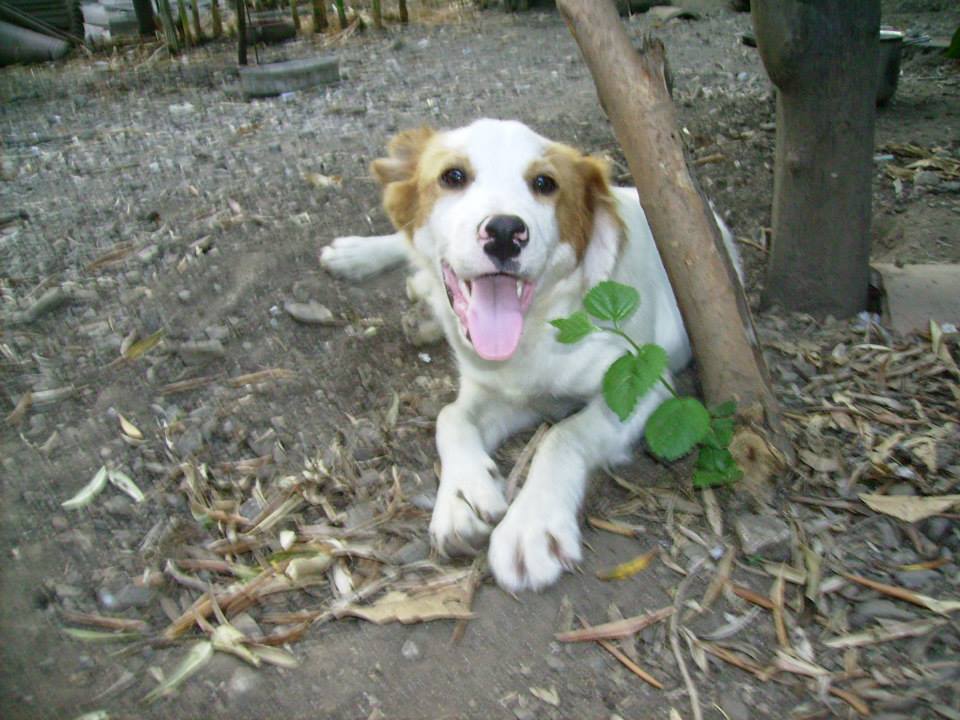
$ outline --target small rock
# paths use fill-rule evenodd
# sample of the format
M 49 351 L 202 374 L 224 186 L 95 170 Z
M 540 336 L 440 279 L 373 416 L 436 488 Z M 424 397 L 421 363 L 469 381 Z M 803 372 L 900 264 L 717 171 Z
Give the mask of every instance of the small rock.
M 940 578 L 940 574 L 934 570 L 923 570 L 899 571 L 893 574 L 898 583 L 909 589 L 916 590 L 921 589 L 935 582 Z
M 203 444 L 203 436 L 199 427 L 191 426 L 174 441 L 174 449 L 178 456 L 182 458 L 188 457 L 194 454 Z
M 401 655 L 408 660 L 418 660 L 421 656 L 421 652 L 419 646 L 412 640 L 408 639 L 403 644 L 401 648 Z
M 108 607 L 105 603 L 101 603 L 106 608 L 117 612 L 132 608 L 142 608 L 148 606 L 153 602 L 156 592 L 154 589 L 130 584 L 123 587 L 114 593 L 110 593 L 110 601 L 112 604 Z
M 415 538 L 398 549 L 394 554 L 392 559 L 396 564 L 403 565 L 424 560 L 429 556 L 430 550 L 429 542 L 421 538 Z
M 27 323 L 32 323 L 44 315 L 64 305 L 72 300 L 72 295 L 61 287 L 55 287 L 47 291 L 42 295 L 28 308 L 22 313 L 15 316 L 16 321 Z
M 130 514 L 132 506 L 132 502 L 128 498 L 121 496 L 115 496 L 107 499 L 103 502 L 103 507 L 112 514 L 117 515 L 126 516 Z
M 902 621 L 916 620 L 917 615 L 888 600 L 876 599 L 858 603 L 849 621 L 853 627 L 861 627 L 869 623 L 877 618 L 881 618 Z
M 938 185 L 943 181 L 937 172 L 926 170 L 921 170 L 914 176 L 914 184 L 918 187 L 933 187 Z
M 284 303 L 284 309 L 294 320 L 306 324 L 333 325 L 337 322 L 332 312 L 325 306 L 315 301 L 310 301 L 305 303 L 293 302 L 288 302 Z
M 236 668 L 227 681 L 226 688 L 229 695 L 234 696 L 240 696 L 249 695 L 261 685 L 265 680 L 264 673 L 248 667 L 242 666 Z
M 218 340 L 209 340 L 207 341 L 189 342 L 181 344 L 178 350 L 180 356 L 184 363 L 188 365 L 198 365 L 207 363 L 225 357 L 225 350 L 222 343 Z
M 949 518 L 935 517 L 926 521 L 923 531 L 927 538 L 935 542 L 940 540 L 946 536 L 951 529 L 953 521 Z
M 186 303 L 190 301 L 192 297 L 191 291 L 187 289 L 183 289 L 177 292 L 177 297 L 181 302 Z
M 137 258 L 144 264 L 148 264 L 154 261 L 158 257 L 160 250 L 157 244 L 149 244 L 137 253 Z
M 731 720 L 749 720 L 754 716 L 744 703 L 737 692 L 731 691 L 725 691 L 719 696 L 718 704 L 723 710 L 725 716 Z
M 545 661 L 546 665 L 552 670 L 559 672 L 563 672 L 566 668 L 566 663 L 559 657 L 551 654 L 546 656 Z
M 736 518 L 734 525 L 742 549 L 745 555 L 759 555 L 766 558 L 776 560 L 784 560 L 788 558 L 790 549 L 789 543 L 791 536 L 789 526 L 783 521 L 775 517 L 751 514 L 743 514 Z

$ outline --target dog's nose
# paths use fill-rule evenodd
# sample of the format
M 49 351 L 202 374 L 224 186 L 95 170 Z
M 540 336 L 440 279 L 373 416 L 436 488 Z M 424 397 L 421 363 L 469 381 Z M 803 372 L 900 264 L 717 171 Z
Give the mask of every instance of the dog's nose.
M 518 256 L 529 240 L 529 233 L 526 225 L 520 217 L 513 215 L 496 215 L 488 218 L 479 228 L 479 239 L 484 242 L 483 249 L 487 254 L 501 262 L 505 262 Z

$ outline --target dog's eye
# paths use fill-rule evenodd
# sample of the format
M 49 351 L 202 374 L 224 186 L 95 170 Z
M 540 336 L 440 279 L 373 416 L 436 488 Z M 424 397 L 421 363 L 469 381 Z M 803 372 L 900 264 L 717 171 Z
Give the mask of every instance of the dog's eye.
M 555 180 L 547 175 L 541 174 L 534 177 L 531 183 L 531 186 L 534 192 L 541 195 L 549 195 L 556 191 L 558 186 Z
M 459 168 L 450 168 L 442 173 L 440 177 L 440 183 L 445 187 L 454 189 L 464 187 L 467 183 L 468 177 L 465 171 Z

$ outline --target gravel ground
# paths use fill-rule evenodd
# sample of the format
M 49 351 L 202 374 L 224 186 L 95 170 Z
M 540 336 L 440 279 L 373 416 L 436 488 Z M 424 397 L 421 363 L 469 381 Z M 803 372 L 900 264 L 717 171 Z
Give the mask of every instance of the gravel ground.
M 415 346 L 402 330 L 411 326 L 400 270 L 358 287 L 335 281 L 318 269 L 316 250 L 335 236 L 387 231 L 375 184 L 365 169 L 394 131 L 417 125 L 457 126 L 480 116 L 520 118 L 547 136 L 613 157 L 625 182 L 625 167 L 573 42 L 553 12 L 507 15 L 459 10 L 438 21 L 323 42 L 340 57 L 344 80 L 336 86 L 250 103 L 237 96 L 233 47 L 211 44 L 171 61 L 153 46 L 0 73 L 0 247 L 2 426 L 2 715 L 9 718 L 63 718 L 103 709 L 113 717 L 668 718 L 673 707 L 687 718 L 690 701 L 670 641 L 676 637 L 708 718 L 848 717 L 864 702 L 879 717 L 953 717 L 960 652 L 956 623 L 948 615 L 843 576 L 854 574 L 940 600 L 957 599 L 960 523 L 948 508 L 913 524 L 869 508 L 860 494 L 945 495 L 958 492 L 956 338 L 895 338 L 873 323 L 826 322 L 770 312 L 759 318 L 762 338 L 803 462 L 780 478 L 771 505 L 728 490 L 709 496 L 690 492 L 686 465 L 656 466 L 643 452 L 615 478 L 598 477 L 586 512 L 619 530 L 588 529 L 585 568 L 542 595 L 513 598 L 485 582 L 472 598 L 473 620 L 379 626 L 337 615 L 365 589 L 450 584 L 468 591 L 476 577 L 467 564 L 436 564 L 427 551 L 426 526 L 436 481 L 432 420 L 455 391 L 455 372 L 442 345 Z M 720 8 L 655 29 L 668 46 L 680 115 L 699 180 L 742 241 L 753 297 L 759 288 L 772 187 L 773 103 L 757 52 L 739 42 L 750 18 Z M 915 53 L 906 59 L 897 95 L 879 118 L 875 181 L 875 257 L 894 262 L 960 262 L 960 195 L 950 163 L 960 158 L 960 79 L 955 69 Z M 210 588 L 246 637 L 284 646 L 298 667 L 255 667 L 220 651 L 171 695 L 149 705 L 141 702 L 205 634 L 167 632 Z M 593 624 L 676 605 L 678 621 L 658 623 L 617 645 L 666 687 L 648 686 L 595 644 L 555 641 L 581 615 Z M 249 572 L 274 573 L 290 548 L 333 558 L 315 585 L 262 597 L 246 609 L 224 602 L 231 582 Z M 960 12 L 946 5 L 887 2 L 885 22 L 943 37 L 958 25 Z M 103 467 L 133 478 L 146 496 L 138 503 L 111 484 L 85 508 L 61 507 Z M 94 642 L 63 631 L 118 617 L 135 636 L 126 644 Z M 888 631 L 890 622 L 911 623 L 912 637 L 848 648 L 833 642 L 859 630 Z M 648 569 L 625 581 L 601 581 L 595 574 L 652 549 L 660 552 Z M 321 44 L 305 40 L 259 50 L 266 61 L 314 55 Z M 710 604 L 707 585 L 726 574 L 732 583 Z M 505 471 L 518 459 L 523 438 L 500 453 Z M 639 15 L 628 26 L 637 37 L 653 23 Z M 733 592 L 751 588 L 773 611 Z M 940 163 L 910 170 L 917 159 Z

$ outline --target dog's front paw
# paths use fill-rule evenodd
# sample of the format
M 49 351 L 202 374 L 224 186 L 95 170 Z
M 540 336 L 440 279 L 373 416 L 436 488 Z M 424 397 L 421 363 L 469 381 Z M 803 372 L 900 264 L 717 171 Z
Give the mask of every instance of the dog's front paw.
M 581 559 L 580 534 L 576 513 L 550 503 L 535 505 L 515 503 L 504 519 L 492 534 L 488 558 L 492 572 L 499 585 L 507 591 L 539 590 L 553 584 L 564 571 L 572 571 Z
M 502 490 L 502 481 L 492 460 L 487 459 L 485 463 L 452 465 L 443 468 L 440 488 L 430 524 L 431 542 L 440 553 L 447 556 L 474 555 L 482 548 L 493 527 L 503 516 L 507 509 L 507 503 Z
M 370 238 L 354 236 L 337 238 L 321 250 L 319 259 L 322 266 L 333 274 L 339 277 L 352 280 L 360 280 L 375 274 L 384 268 L 382 261 L 378 258 Z

